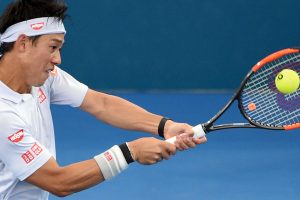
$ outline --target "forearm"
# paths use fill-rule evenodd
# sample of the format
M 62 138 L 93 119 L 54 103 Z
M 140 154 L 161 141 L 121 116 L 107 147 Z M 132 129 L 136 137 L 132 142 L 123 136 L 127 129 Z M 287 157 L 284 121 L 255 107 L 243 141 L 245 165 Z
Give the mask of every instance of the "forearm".
M 158 115 L 151 113 L 140 107 L 122 98 L 89 90 L 81 107 L 84 110 L 90 113 L 100 120 L 117 127 L 129 130 L 148 132 L 152 133 L 157 134 L 157 128 L 160 121 L 162 117 Z
M 62 187 L 66 189 L 63 191 L 67 193 L 65 194 L 71 194 L 91 187 L 105 180 L 99 167 L 96 163 L 94 159 L 84 161 L 77 163 L 69 165 L 63 168 L 62 176 L 64 177 L 61 183 Z
M 104 112 L 99 112 L 95 115 L 97 118 L 115 126 L 125 129 L 130 130 L 140 131 L 153 133 L 157 133 L 157 127 L 160 120 L 161 116 L 156 115 L 149 112 L 136 105 L 118 97 L 112 96 L 107 97 L 107 98 Z
M 94 159 L 92 159 L 80 162 L 63 167 L 58 166 L 54 158 L 51 158 L 46 164 L 25 180 L 28 182 L 33 184 L 58 196 L 66 196 L 71 194 L 85 189 L 104 181 L 104 178 L 101 172 L 99 167 Z
M 115 145 L 104 152 L 96 156 L 92 159 L 80 162 L 63 167 L 59 166 L 53 157 L 49 159 L 46 163 L 25 180 L 26 181 L 58 196 L 66 196 L 93 186 L 105 180 L 109 180 L 116 176 L 126 169 L 130 163 L 134 162 L 134 160 L 142 164 L 155 164 L 163 158 L 168 160 L 171 155 L 176 153 L 176 147 L 169 143 L 153 138 L 142 138 L 137 140 L 131 141 L 129 147 L 126 143 L 119 145 Z

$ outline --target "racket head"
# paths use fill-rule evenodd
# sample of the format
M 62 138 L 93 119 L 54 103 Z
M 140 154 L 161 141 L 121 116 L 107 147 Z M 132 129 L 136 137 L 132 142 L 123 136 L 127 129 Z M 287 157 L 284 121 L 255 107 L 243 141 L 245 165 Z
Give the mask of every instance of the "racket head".
M 272 54 L 263 59 L 255 65 L 246 77 L 237 97 L 239 104 L 240 111 L 250 123 L 258 127 L 270 129 L 283 129 L 288 130 L 300 128 L 300 91 L 299 89 L 293 93 L 287 94 L 280 93 L 276 88 L 275 83 L 275 79 L 278 73 L 285 69 L 290 69 L 295 71 L 300 74 L 300 48 L 288 48 L 290 49 L 285 49 Z

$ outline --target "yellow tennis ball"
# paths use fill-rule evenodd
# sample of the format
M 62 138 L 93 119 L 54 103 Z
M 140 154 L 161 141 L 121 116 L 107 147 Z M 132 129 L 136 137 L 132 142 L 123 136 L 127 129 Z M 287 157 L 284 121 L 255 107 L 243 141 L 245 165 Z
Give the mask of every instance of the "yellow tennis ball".
M 290 69 L 284 69 L 276 76 L 275 83 L 276 87 L 278 90 L 280 92 L 284 94 L 289 94 L 294 92 L 298 90 L 300 82 L 300 80 L 299 76 L 297 72 Z

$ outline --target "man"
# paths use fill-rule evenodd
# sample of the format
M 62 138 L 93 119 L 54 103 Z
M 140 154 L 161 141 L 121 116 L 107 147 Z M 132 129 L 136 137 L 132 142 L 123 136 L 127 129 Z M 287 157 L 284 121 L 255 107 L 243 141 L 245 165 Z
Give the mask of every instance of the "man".
M 61 63 L 60 51 L 64 42 L 65 30 L 62 22 L 67 8 L 63 1 L 53 0 L 18 0 L 8 5 L 0 20 L 0 117 L 0 200 L 47 200 L 50 192 L 58 196 L 65 196 L 90 187 L 101 182 L 112 178 L 127 168 L 128 164 L 134 161 L 144 164 L 153 164 L 165 159 L 176 153 L 176 149 L 183 150 L 206 141 L 205 137 L 198 139 L 193 138 L 193 131 L 190 125 L 176 122 L 151 113 L 121 98 L 94 91 L 78 81 L 57 66 Z M 59 166 L 55 159 L 55 150 L 54 133 L 50 108 L 50 103 L 57 104 L 70 105 L 74 107 L 79 107 L 83 110 L 93 115 L 98 119 L 115 126 L 129 130 L 149 132 L 167 138 L 177 135 L 175 145 L 153 138 L 142 138 L 113 147 L 91 159 L 63 167 Z

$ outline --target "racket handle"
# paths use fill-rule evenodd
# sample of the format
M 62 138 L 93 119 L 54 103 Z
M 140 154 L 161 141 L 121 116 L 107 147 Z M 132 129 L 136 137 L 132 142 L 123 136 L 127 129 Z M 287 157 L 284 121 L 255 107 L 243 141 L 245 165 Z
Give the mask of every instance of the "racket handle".
M 200 124 L 192 128 L 193 132 L 194 130 L 194 134 L 193 138 L 200 138 L 204 136 L 205 136 L 205 131 L 203 130 L 203 126 Z M 176 136 L 175 136 L 173 137 L 172 137 L 164 141 L 171 143 L 172 144 L 174 144 L 176 140 Z

